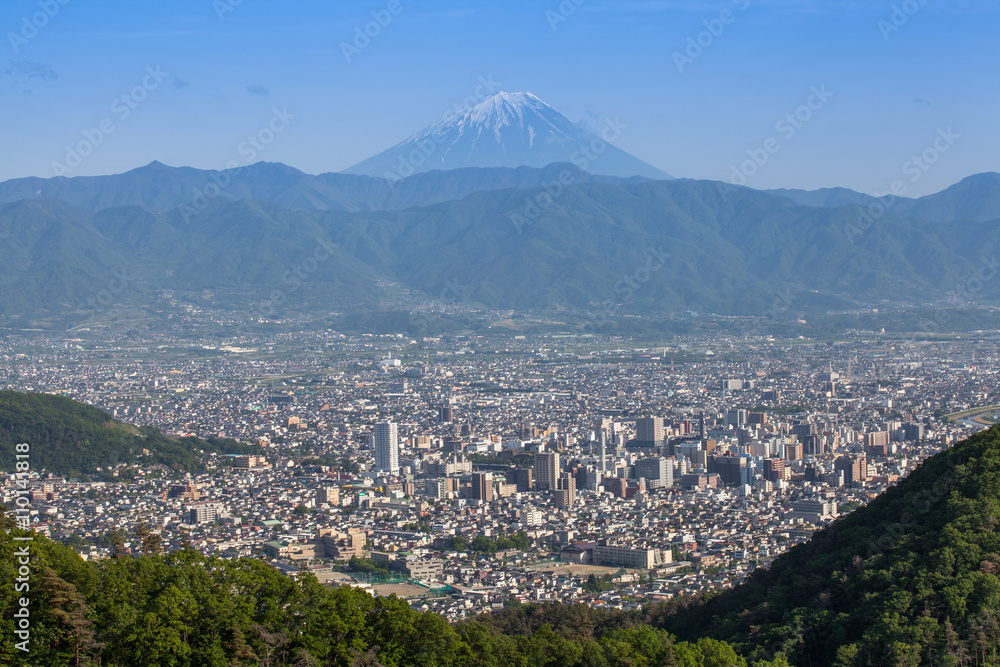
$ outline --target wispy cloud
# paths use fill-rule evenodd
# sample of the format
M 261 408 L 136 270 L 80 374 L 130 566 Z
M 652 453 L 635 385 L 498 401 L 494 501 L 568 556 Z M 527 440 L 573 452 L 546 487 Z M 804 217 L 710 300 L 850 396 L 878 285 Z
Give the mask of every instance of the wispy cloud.
M 23 61 L 11 61 L 9 67 L 3 72 L 5 76 L 12 78 L 18 83 L 45 82 L 57 80 L 58 76 L 54 69 L 47 63 Z

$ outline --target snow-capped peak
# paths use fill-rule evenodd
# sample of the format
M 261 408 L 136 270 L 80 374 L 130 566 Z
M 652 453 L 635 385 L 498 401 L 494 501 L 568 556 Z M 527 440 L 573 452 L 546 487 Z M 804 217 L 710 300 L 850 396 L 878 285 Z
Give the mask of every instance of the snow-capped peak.
M 628 176 L 641 175 L 656 178 L 667 177 L 662 172 L 622 151 L 584 126 L 576 124 L 531 93 L 499 91 L 417 133 L 389 149 L 350 168 L 346 172 L 379 176 L 395 181 L 421 171 L 467 167 L 542 167 L 555 162 L 570 162 L 584 169 L 598 169 L 597 173 Z M 594 145 L 594 157 L 582 157 Z
M 533 94 L 524 92 L 510 93 L 501 91 L 483 100 L 477 104 L 468 112 L 463 120 L 471 124 L 482 125 L 490 129 L 496 129 L 501 126 L 513 124 L 515 117 L 519 125 L 523 124 L 525 111 L 536 112 L 552 109 Z

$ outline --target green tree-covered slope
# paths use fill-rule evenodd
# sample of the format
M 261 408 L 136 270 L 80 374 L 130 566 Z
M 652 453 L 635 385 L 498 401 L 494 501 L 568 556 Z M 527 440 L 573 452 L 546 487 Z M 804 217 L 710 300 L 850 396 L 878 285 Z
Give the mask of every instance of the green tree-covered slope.
M 658 623 L 683 638 L 709 636 L 730 641 L 751 656 L 769 656 L 782 652 L 793 665 L 846 665 L 997 664 L 997 649 L 1000 645 L 1000 442 L 1000 429 L 993 427 L 925 461 L 910 476 L 871 502 L 817 533 L 808 543 L 796 547 L 776 559 L 768 570 L 756 571 L 744 584 L 704 602 L 666 614 Z
M 204 439 L 194 437 L 168 438 L 156 429 L 133 427 L 114 420 L 104 411 L 64 397 L 40 393 L 0 391 L 0 470 L 14 471 L 16 443 L 28 443 L 30 447 L 30 465 L 32 470 L 44 469 L 58 475 L 78 475 L 120 463 L 151 465 L 164 464 L 179 470 L 191 471 L 197 469 L 200 451 L 225 454 L 256 453 L 258 448 L 231 440 L 214 438 Z
M 692 643 L 676 641 L 664 631 L 632 621 L 602 627 L 544 623 L 535 629 L 502 630 L 499 626 L 472 621 L 451 625 L 440 615 L 416 612 L 396 596 L 375 598 L 357 588 L 324 588 L 311 575 L 294 581 L 259 560 L 245 559 L 229 561 L 205 557 L 193 551 L 86 562 L 68 548 L 36 535 L 31 543 L 13 540 L 26 535 L 0 514 L 0 664 L 57 667 L 76 664 L 109 667 L 213 667 L 319 665 L 405 667 L 456 666 L 539 667 L 677 665 L 687 667 L 746 667 L 747 663 L 727 644 L 709 638 Z M 19 650 L 15 616 L 24 596 L 30 620 L 28 652 Z M 14 591 L 18 568 L 16 551 L 28 547 L 30 591 Z M 559 617 L 558 607 L 540 610 L 554 620 Z

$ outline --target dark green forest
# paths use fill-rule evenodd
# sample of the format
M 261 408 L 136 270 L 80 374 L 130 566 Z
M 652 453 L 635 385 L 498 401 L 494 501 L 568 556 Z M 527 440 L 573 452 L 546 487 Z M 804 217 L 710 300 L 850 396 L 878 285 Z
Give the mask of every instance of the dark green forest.
M 179 471 L 193 471 L 199 468 L 198 460 L 201 452 L 223 454 L 249 454 L 258 452 L 260 448 L 227 439 L 187 437 L 169 438 L 153 427 L 138 428 L 115 421 L 104 411 L 64 397 L 40 393 L 27 393 L 5 390 L 0 392 L 0 470 L 13 470 L 15 445 L 22 442 L 31 444 L 31 470 L 43 469 L 58 475 L 80 475 L 94 472 L 98 468 L 124 463 L 148 466 L 160 463 Z
M 66 665 L 209 667 L 301 665 L 436 666 L 628 666 L 655 665 L 743 667 L 748 664 L 729 644 L 709 638 L 679 643 L 665 631 L 641 622 L 639 616 L 600 612 L 581 605 L 514 605 L 496 616 L 451 625 L 440 615 L 416 612 L 397 597 L 374 597 L 356 587 L 325 588 L 311 574 L 295 581 L 258 560 L 209 558 L 189 549 L 167 555 L 127 556 L 86 563 L 72 549 L 36 535 L 32 542 L 15 542 L 14 537 L 27 535 L 3 515 L 0 536 L 0 664 L 51 667 Z M 15 610 L 27 595 L 30 622 L 29 653 L 17 649 Z M 14 592 L 18 568 L 16 550 L 27 544 L 30 554 L 30 592 Z

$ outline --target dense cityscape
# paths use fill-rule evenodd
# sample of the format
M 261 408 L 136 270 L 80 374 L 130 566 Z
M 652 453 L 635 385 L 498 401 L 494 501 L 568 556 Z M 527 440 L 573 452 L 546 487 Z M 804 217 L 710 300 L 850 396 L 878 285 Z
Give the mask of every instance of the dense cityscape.
M 414 338 L 403 334 L 347 335 L 334 332 L 237 336 L 207 344 L 164 332 L 101 333 L 85 329 L 71 334 L 10 336 L 0 349 L 0 388 L 57 394 L 103 409 L 117 421 L 174 435 L 225 438 L 254 446 L 256 454 L 203 454 L 196 470 L 126 463 L 74 477 L 32 469 L 30 527 L 72 546 L 88 559 L 190 548 L 228 558 L 247 556 L 264 560 L 289 578 L 312 572 L 321 583 L 401 596 L 416 610 L 434 610 L 453 620 L 516 602 L 570 601 L 620 609 L 738 584 L 750 573 L 908 475 L 921 461 L 992 423 L 998 399 L 996 338 L 985 335 L 891 337 L 867 331 L 822 341 L 757 336 L 674 338 L 657 343 L 566 334 L 504 335 L 459 334 Z M 5 479 L 2 500 L 10 505 L 18 492 L 14 474 Z

